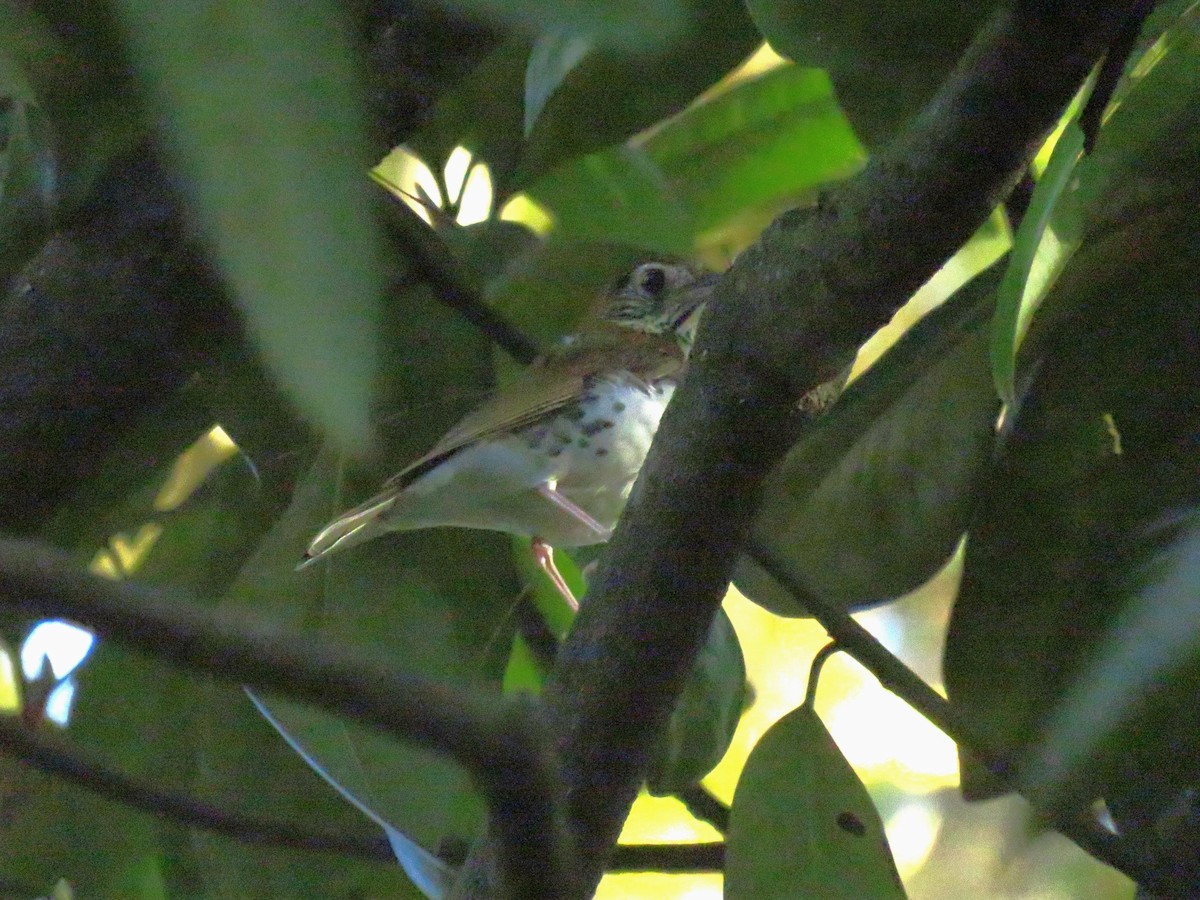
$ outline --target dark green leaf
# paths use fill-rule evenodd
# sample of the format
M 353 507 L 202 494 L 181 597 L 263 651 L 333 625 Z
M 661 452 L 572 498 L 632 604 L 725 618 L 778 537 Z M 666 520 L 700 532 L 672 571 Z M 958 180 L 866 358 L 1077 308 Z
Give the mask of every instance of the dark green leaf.
M 724 756 L 738 724 L 746 696 L 746 670 L 741 648 L 731 622 L 723 610 L 719 610 L 670 719 L 662 740 L 652 759 L 647 779 L 647 787 L 652 794 L 665 795 L 693 787 L 717 765 Z
M 405 143 L 435 173 L 441 172 L 453 149 L 461 145 L 490 168 L 497 198 L 504 198 L 511 192 L 513 177 L 525 147 L 523 124 L 525 72 L 529 55 L 529 44 L 522 41 L 509 41 L 493 51 L 455 87 L 440 97 L 424 126 Z
M 332 452 L 322 452 L 297 489 L 291 507 L 279 520 L 224 602 L 230 606 L 307 629 L 326 640 L 382 655 L 405 669 L 485 690 L 497 690 L 512 631 L 508 614 L 517 592 L 508 542 L 499 536 L 457 529 L 437 529 L 388 535 L 297 573 L 293 570 L 309 540 L 330 517 L 376 490 L 383 480 L 428 448 L 462 411 L 474 404 L 491 375 L 487 341 L 449 310 L 419 291 L 396 294 L 389 310 L 386 375 L 381 395 L 389 398 L 389 409 L 380 431 L 390 442 L 386 460 L 364 469 L 347 467 Z M 322 768 L 357 795 L 369 797 L 376 813 L 430 849 L 445 835 L 473 835 L 483 810 L 465 774 L 454 764 L 322 713 L 304 710 L 304 730 L 332 736 L 325 751 L 310 748 Z
M 804 705 L 779 720 L 757 744 L 740 776 L 731 810 L 724 889 L 729 900 L 763 900 L 804 897 L 856 900 L 886 900 L 905 897 L 877 812 L 868 793 L 814 711 Z
M 368 404 L 375 367 L 376 303 L 382 287 L 377 236 L 369 212 L 364 130 L 347 29 L 335 3 L 308 4 L 301 12 L 288 3 L 157 4 L 139 0 L 118 3 L 136 60 L 167 120 L 169 141 L 184 175 L 196 215 L 237 295 L 266 360 L 306 414 L 343 447 L 362 451 L 369 441 Z
M 252 702 L 294 751 L 331 787 L 384 831 L 403 870 L 424 896 L 434 898 L 444 897 L 452 881 L 452 873 L 447 865 L 377 813 L 374 806 L 373 781 L 360 763 L 354 738 L 345 725 L 300 704 L 278 699 L 270 701 L 250 694 Z M 344 777 L 354 778 L 352 782 L 341 782 L 321 764 L 320 759 L 338 760 Z
M 9 756 L 0 756 L 0 793 L 7 813 L 0 822 L 0 849 L 5 879 L 25 885 L 46 896 L 61 877 L 69 881 L 77 896 L 130 896 L 116 890 L 126 869 L 158 854 L 160 845 L 155 823 L 149 818 L 24 765 Z
M 592 47 L 590 39 L 585 35 L 573 32 L 546 31 L 535 41 L 530 54 L 525 76 L 525 100 L 524 131 L 527 138 L 530 134 L 547 101 L 566 77 L 583 59 Z
M 673 39 L 659 38 L 640 52 L 623 52 L 598 46 L 564 77 L 542 111 L 525 149 L 515 183 L 526 186 L 552 168 L 583 155 L 625 142 L 632 136 L 684 110 L 693 100 L 747 57 L 760 41 L 740 0 L 686 0 L 687 14 L 684 27 Z
M 38 107 L 45 120 L 38 141 L 55 173 L 57 198 L 65 211 L 73 211 L 87 196 L 94 180 L 113 160 L 135 147 L 148 131 L 130 85 L 130 72 L 121 48 L 115 38 L 106 8 L 66 3 L 0 3 L 0 97 L 7 96 Z
M 788 562 L 797 581 L 848 607 L 896 597 L 925 581 L 943 564 L 959 541 L 975 501 L 977 480 L 989 459 L 998 407 L 987 366 L 986 333 L 998 271 L 994 270 L 976 279 L 915 326 L 841 398 L 768 477 L 753 532 L 756 540 L 774 549 L 777 557 Z M 735 572 L 735 583 L 747 596 L 780 615 L 805 615 L 805 610 L 755 563 L 744 557 Z
M 451 5 L 472 13 L 509 24 L 530 34 L 535 34 L 545 30 L 555 30 L 594 35 L 597 41 L 616 46 L 641 47 L 672 38 L 684 25 L 686 14 L 685 4 L 680 0 L 596 0 L 586 3 L 545 4 L 534 0 L 452 0 Z
M 1194 373 L 1194 349 L 1200 339 L 1192 303 L 1200 242 L 1194 212 L 1200 191 L 1200 116 L 1193 101 L 1200 87 L 1200 41 L 1189 24 L 1160 43 L 1166 53 L 1132 88 L 1102 129 L 1095 153 L 1079 165 L 1079 174 L 1107 187 L 1085 211 L 1088 227 L 1082 243 L 1045 302 L 1056 314 L 1038 316 L 1026 344 L 1032 380 L 1006 428 L 1005 444 L 968 542 L 963 584 L 952 618 L 944 666 L 948 691 L 998 747 L 1020 759 L 1035 746 L 1058 704 L 1088 677 L 1109 691 L 1116 676 L 1137 692 L 1144 682 L 1114 668 L 1098 673 L 1117 659 L 1102 649 L 1121 622 L 1137 622 L 1146 584 L 1145 567 L 1169 556 L 1175 539 L 1162 526 L 1195 508 L 1200 398 Z M 1177 672 L 1155 692 L 1121 701 L 1145 707 L 1110 737 L 1097 734 L 1090 761 L 1056 777 L 1066 802 L 1086 802 L 1098 796 L 1152 808 L 1200 773 L 1194 698 L 1198 667 L 1161 656 L 1154 664 Z M 987 796 L 998 789 L 969 759 L 963 758 L 963 788 L 968 797 Z
M 790 0 L 746 0 L 752 18 L 773 49 L 800 64 L 824 68 L 831 74 L 837 94 L 852 123 L 870 145 L 878 144 L 926 103 L 995 6 L 979 0 L 895 3 L 885 0 L 851 3 L 807 3 Z

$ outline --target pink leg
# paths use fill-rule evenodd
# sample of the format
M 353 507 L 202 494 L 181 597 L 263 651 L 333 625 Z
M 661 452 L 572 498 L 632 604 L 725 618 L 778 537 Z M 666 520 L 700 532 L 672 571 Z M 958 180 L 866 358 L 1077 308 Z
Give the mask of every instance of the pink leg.
M 600 541 L 607 541 L 612 533 L 612 529 L 605 527 L 585 511 L 559 492 L 550 484 L 544 484 L 538 487 L 538 492 L 556 506 L 583 524 L 595 533 Z
M 533 538 L 531 545 L 531 549 L 538 564 L 548 576 L 565 601 L 572 610 L 577 612 L 579 608 L 578 602 L 553 561 L 553 548 L 540 538 Z

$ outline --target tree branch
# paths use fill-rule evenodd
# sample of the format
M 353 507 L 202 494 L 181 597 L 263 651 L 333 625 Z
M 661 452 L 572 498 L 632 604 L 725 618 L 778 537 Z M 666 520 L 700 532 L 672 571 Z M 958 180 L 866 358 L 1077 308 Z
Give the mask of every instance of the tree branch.
M 666 414 L 632 497 L 545 692 L 568 790 L 568 809 L 589 891 L 597 881 L 646 770 L 650 750 L 671 711 L 722 597 L 753 514 L 762 477 L 798 437 L 806 417 L 794 405 L 807 389 L 835 377 L 858 346 L 967 239 L 1005 195 L 1121 23 L 1129 2 L 1037 2 L 1026 0 L 996 13 L 930 104 L 892 145 L 815 211 L 785 213 L 740 257 L 718 286 L 685 378 Z M 477 871 L 465 882 L 487 886 L 488 850 L 485 846 L 469 864 Z
M 652 872 L 675 873 L 724 871 L 725 845 L 722 841 L 690 844 L 617 845 L 607 868 L 608 872 Z
M 167 790 L 114 770 L 94 760 L 84 758 L 76 748 L 69 748 L 62 740 L 54 741 L 23 725 L 18 718 L 0 716 L 0 749 L 27 764 L 111 800 L 188 827 L 199 828 L 247 843 L 306 851 L 338 854 L 354 858 L 394 863 L 395 857 L 385 837 L 371 838 L 308 831 L 298 823 L 275 821 L 238 814 L 199 799 Z
M 109 581 L 75 569 L 65 555 L 32 542 L 0 539 L 0 601 L 27 613 L 68 618 L 86 625 L 106 638 L 227 681 L 251 685 L 295 697 L 433 751 L 450 756 L 470 771 L 489 806 L 489 831 L 500 850 L 498 864 L 504 897 L 574 896 L 577 892 L 570 842 L 562 825 L 559 778 L 541 720 L 526 703 L 472 694 L 411 673 L 401 672 L 375 658 L 340 654 L 308 635 L 262 622 L 246 622 L 244 612 L 233 615 L 211 612 L 157 590 L 132 583 Z
M 389 196 L 380 198 L 380 213 L 387 234 L 397 252 L 406 258 L 419 279 L 427 283 L 441 302 L 457 311 L 517 361 L 526 364 L 531 363 L 539 354 L 538 347 L 529 338 L 486 305 L 468 282 L 453 254 L 437 235 L 406 203 Z

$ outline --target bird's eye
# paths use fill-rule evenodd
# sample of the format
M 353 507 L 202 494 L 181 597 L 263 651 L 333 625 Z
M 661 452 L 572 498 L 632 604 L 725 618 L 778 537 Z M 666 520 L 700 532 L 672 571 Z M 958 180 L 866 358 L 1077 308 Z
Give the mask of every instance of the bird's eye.
M 665 289 L 667 277 L 664 269 L 657 266 L 650 266 L 642 273 L 640 286 L 645 293 L 652 297 L 657 297 Z

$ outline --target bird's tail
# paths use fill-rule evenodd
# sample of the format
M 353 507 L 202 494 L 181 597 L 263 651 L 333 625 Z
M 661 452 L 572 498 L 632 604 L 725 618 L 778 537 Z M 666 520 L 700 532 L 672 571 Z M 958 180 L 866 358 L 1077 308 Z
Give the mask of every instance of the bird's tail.
M 369 540 L 388 530 L 382 517 L 396 502 L 395 491 L 384 495 L 379 495 L 344 513 L 324 527 L 312 540 L 297 568 L 301 569 L 334 552 L 339 552 Z

